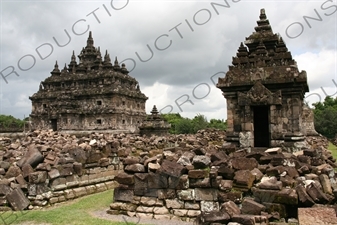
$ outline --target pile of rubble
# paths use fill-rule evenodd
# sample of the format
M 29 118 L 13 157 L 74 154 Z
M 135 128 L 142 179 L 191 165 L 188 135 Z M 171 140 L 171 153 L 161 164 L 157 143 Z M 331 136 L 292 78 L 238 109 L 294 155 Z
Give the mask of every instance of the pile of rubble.
M 330 152 L 323 147 L 328 142 L 324 138 L 317 136 L 309 138 L 307 142 L 315 146 L 295 153 L 282 152 L 280 148 L 274 148 L 263 151 L 251 151 L 247 149 L 235 150 L 227 148 L 223 145 L 211 145 L 206 141 L 182 142 L 177 146 L 165 148 L 163 152 L 156 155 L 145 152 L 138 156 L 129 155 L 122 160 L 124 171 L 118 174 L 115 178 L 119 185 L 114 192 L 114 201 L 107 212 L 111 214 L 122 214 L 144 218 L 167 219 L 179 219 L 187 221 L 196 221 L 200 224 L 226 224 L 230 222 L 242 224 L 264 224 L 274 221 L 298 221 L 297 208 L 314 207 L 321 205 L 332 205 L 336 203 L 337 189 L 337 182 L 334 170 L 337 166 Z
M 40 207 L 72 199 L 89 194 L 113 188 L 117 185 L 113 178 L 123 167 L 119 159 L 132 155 L 159 154 L 166 147 L 177 145 L 183 142 L 185 146 L 192 148 L 194 144 L 204 145 L 212 142 L 217 143 L 222 143 L 226 133 L 212 130 L 204 130 L 195 135 L 181 135 L 161 137 L 145 137 L 128 134 L 105 134 L 93 133 L 79 137 L 63 133 L 48 131 L 36 131 L 27 133 L 24 137 L 11 138 L 5 137 L 0 137 L 0 211 L 13 209 L 18 210 L 29 208 Z

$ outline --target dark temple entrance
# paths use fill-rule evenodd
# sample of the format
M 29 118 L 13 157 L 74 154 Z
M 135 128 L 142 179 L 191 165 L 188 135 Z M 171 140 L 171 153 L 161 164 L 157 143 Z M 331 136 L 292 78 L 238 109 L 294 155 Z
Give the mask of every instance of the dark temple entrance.
M 51 124 L 53 131 L 57 131 L 57 119 L 51 119 Z
M 254 108 L 253 106 L 254 118 L 254 147 L 269 147 L 270 145 L 269 125 L 269 106 L 255 106 Z

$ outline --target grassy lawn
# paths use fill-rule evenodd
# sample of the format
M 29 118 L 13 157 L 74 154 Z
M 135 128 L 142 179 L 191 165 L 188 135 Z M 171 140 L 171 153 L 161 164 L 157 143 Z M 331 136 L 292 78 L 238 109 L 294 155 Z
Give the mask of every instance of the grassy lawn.
M 333 145 L 330 141 L 329 144 L 328 149 L 331 150 L 332 154 L 332 155 L 336 160 L 337 158 L 337 146 Z
M 61 225 L 90 225 L 94 224 L 107 225 L 125 225 L 125 222 L 113 222 L 109 220 L 102 219 L 96 218 L 90 215 L 90 213 L 99 210 L 107 210 L 112 202 L 113 190 L 109 190 L 104 192 L 95 194 L 85 197 L 77 199 L 67 203 L 63 203 L 49 208 L 38 210 L 24 211 L 24 215 L 20 212 L 13 214 L 12 212 L 0 215 L 3 218 L 9 218 L 5 220 L 6 224 L 19 224 L 23 222 L 32 222 L 37 224 L 42 223 L 54 224 Z M 5 222 L 0 220 L 0 224 L 3 224 Z M 131 225 L 136 223 L 127 223 Z

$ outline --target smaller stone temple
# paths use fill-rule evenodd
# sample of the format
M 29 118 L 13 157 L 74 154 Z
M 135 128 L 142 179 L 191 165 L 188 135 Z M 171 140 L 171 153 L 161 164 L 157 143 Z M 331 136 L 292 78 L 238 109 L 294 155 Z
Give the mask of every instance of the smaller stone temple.
M 156 105 L 154 105 L 150 115 L 147 116 L 147 117 L 142 123 L 139 127 L 140 133 L 140 135 L 144 135 L 149 136 L 153 135 L 162 136 L 167 135 L 171 126 L 159 113 L 156 107 Z
M 260 18 L 257 22 L 258 25 L 253 33 L 240 46 L 236 55 L 232 60 L 232 64 L 229 69 L 224 78 L 219 78 L 217 86 L 222 92 L 227 101 L 227 141 L 231 142 L 242 147 L 266 147 L 283 146 L 292 151 L 296 145 L 300 144 L 308 134 L 315 134 L 312 115 L 305 106 L 303 101 L 305 93 L 309 91 L 306 72 L 298 70 L 297 64 L 288 50 L 282 38 L 279 34 L 274 34 L 268 20 L 264 9 L 260 10 Z
M 50 76 L 41 83 L 38 92 L 31 96 L 32 106 L 31 118 L 33 129 L 74 130 L 125 130 L 133 132 L 138 131 L 138 127 L 146 117 L 145 105 L 147 98 L 140 90 L 138 81 L 129 75 L 124 63 L 120 66 L 116 58 L 113 66 L 107 50 L 103 59 L 100 49 L 95 47 L 91 32 L 90 31 L 86 47 L 82 49 L 78 57 L 79 63 L 76 60 L 75 53 L 72 54 L 70 63 L 61 70 L 59 68 L 57 62 Z

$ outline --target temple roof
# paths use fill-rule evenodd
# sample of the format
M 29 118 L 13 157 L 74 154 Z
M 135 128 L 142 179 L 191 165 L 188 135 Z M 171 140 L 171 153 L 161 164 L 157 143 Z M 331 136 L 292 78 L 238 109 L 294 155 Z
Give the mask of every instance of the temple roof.
M 280 35 L 273 33 L 272 28 L 267 17 L 265 10 L 261 8 L 259 19 L 253 33 L 247 37 L 245 41 L 240 43 L 237 53 L 232 59 L 232 65 L 229 66 L 229 70 L 224 78 L 220 78 L 217 85 L 223 92 L 235 90 L 229 87 L 242 87 L 241 91 L 250 89 L 258 79 L 262 84 L 272 86 L 276 84 L 280 86 L 289 86 L 290 83 L 297 85 L 299 90 L 297 91 L 307 92 L 308 90 L 306 71 L 299 72 L 296 61 L 292 57 L 291 53 Z
M 134 78 L 128 75 L 128 71 L 124 63 L 120 66 L 116 56 L 113 65 L 110 56 L 107 50 L 106 50 L 103 58 L 99 47 L 95 48 L 92 33 L 90 30 L 86 46 L 81 49 L 77 62 L 74 50 L 72 53 L 68 67 L 66 63 L 60 72 L 59 66 L 57 60 L 56 62 L 50 76 L 40 83 L 39 91 L 29 98 L 34 99 L 51 98 L 56 96 L 60 92 L 71 92 L 71 95 L 81 96 L 86 96 L 104 94 L 120 94 L 132 97 L 137 97 L 143 99 L 148 99 L 140 90 L 138 81 Z

